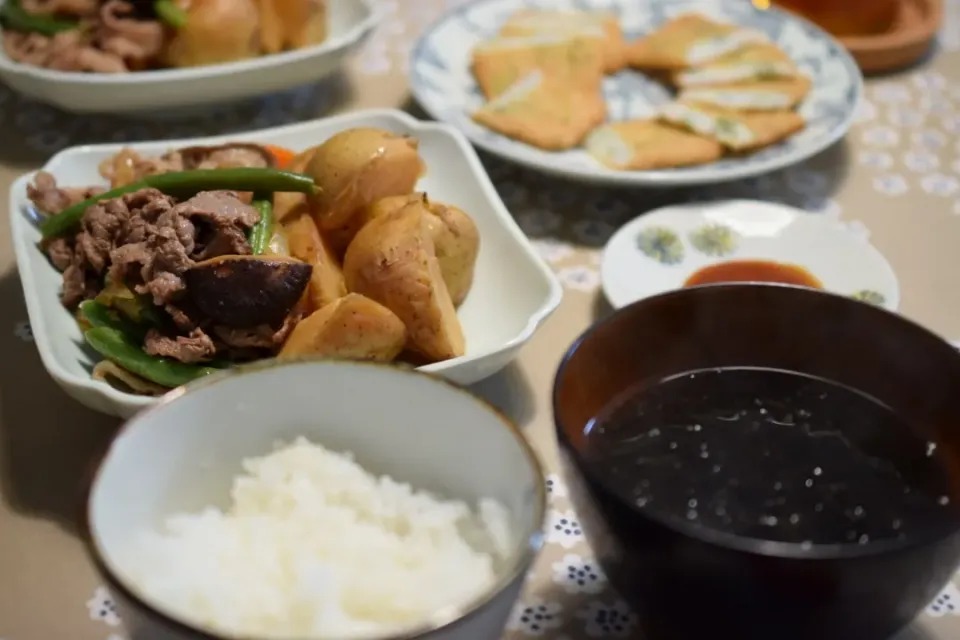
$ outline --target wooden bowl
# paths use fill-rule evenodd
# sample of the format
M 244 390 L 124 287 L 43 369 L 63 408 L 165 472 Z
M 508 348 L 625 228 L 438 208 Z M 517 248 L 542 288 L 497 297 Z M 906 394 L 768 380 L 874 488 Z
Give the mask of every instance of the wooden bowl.
M 610 581 L 638 613 L 646 639 L 659 640 L 706 638 L 749 640 L 885 640 L 909 623 L 949 580 L 960 560 L 960 511 L 955 507 L 942 521 L 896 539 L 877 539 L 865 544 L 785 544 L 702 525 L 639 505 L 610 484 L 585 457 L 584 429 L 604 408 L 643 381 L 656 381 L 685 372 L 718 367 L 753 366 L 798 372 L 839 382 L 876 398 L 938 441 L 951 466 L 960 470 L 960 355 L 949 343 L 901 316 L 848 298 L 812 289 L 780 285 L 739 283 L 685 288 L 646 298 L 620 309 L 588 330 L 568 351 L 558 371 L 553 388 L 554 416 L 568 491 L 582 527 Z M 771 477 L 743 470 L 743 496 L 772 483 Z
M 878 35 L 842 37 L 840 40 L 853 56 L 865 74 L 889 72 L 909 66 L 920 60 L 931 48 L 943 20 L 943 0 L 900 0 L 898 14 L 891 27 L 887 32 Z

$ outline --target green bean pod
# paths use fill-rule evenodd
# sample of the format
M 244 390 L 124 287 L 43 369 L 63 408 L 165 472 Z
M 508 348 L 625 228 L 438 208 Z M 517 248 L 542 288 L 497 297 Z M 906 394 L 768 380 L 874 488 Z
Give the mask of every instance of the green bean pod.
M 252 228 L 250 232 L 249 241 L 253 255 L 261 255 L 265 253 L 268 248 L 273 233 L 274 221 L 272 201 L 268 199 L 256 199 L 251 203 L 258 211 L 260 215 L 260 220 Z
M 115 198 L 146 188 L 154 188 L 168 195 L 181 197 L 195 194 L 202 191 L 221 190 L 252 191 L 260 193 L 291 192 L 313 194 L 317 188 L 309 176 L 270 168 L 252 167 L 238 167 L 226 169 L 206 169 L 167 173 L 150 176 L 138 182 L 113 189 L 71 206 L 56 214 L 49 217 L 39 225 L 44 239 L 65 235 L 78 225 L 87 209 L 98 202 Z
M 93 300 L 86 300 L 80 304 L 80 312 L 92 327 L 107 327 L 120 332 L 137 345 L 141 344 L 147 332 L 147 328 L 133 322 L 101 303 Z
M 220 190 L 250 191 L 265 193 L 283 192 L 314 193 L 316 189 L 313 179 L 303 174 L 264 167 L 236 167 L 224 169 L 201 169 L 179 172 L 164 173 L 146 177 L 143 181 L 148 187 L 153 187 L 166 194 L 175 195 L 194 194 L 201 191 Z
M 187 12 L 171 0 L 156 0 L 153 4 L 155 15 L 164 23 L 168 26 L 177 29 L 184 27 L 188 20 Z
M 150 355 L 144 352 L 141 347 L 119 330 L 108 326 L 98 326 L 85 331 L 84 336 L 88 344 L 101 355 L 121 367 L 147 380 L 169 388 L 181 386 L 201 377 L 214 373 L 218 370 L 212 367 L 182 363 L 172 359 Z
M 79 22 L 58 19 L 43 15 L 34 15 L 25 11 L 18 0 L 7 0 L 0 9 L 0 21 L 7 28 L 14 31 L 29 33 L 36 33 L 47 36 L 52 36 L 58 33 L 79 28 Z

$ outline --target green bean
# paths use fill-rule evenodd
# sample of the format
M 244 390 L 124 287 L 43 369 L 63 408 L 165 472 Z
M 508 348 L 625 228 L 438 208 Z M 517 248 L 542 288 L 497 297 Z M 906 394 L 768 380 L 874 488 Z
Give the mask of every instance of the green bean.
M 188 18 L 187 12 L 171 0 L 155 0 L 154 5 L 154 12 L 160 20 L 169 26 L 176 29 L 182 28 L 186 25 Z
M 236 167 L 225 169 L 203 169 L 179 172 L 164 173 L 146 177 L 143 181 L 148 187 L 153 187 L 166 194 L 173 195 L 192 194 L 202 191 L 219 190 L 251 191 L 264 193 L 285 192 L 295 192 L 309 194 L 316 192 L 316 186 L 312 178 L 303 174 L 263 167 Z
M 185 364 L 169 358 L 149 355 L 121 331 L 110 326 L 99 326 L 87 330 L 84 334 L 87 343 L 100 354 L 117 365 L 143 378 L 160 385 L 171 388 L 186 384 L 196 379 L 217 372 L 216 368 L 201 365 Z
M 29 33 L 36 33 L 47 36 L 52 36 L 58 33 L 79 28 L 79 22 L 62 20 L 43 15 L 37 15 L 31 14 L 24 10 L 18 0 L 7 0 L 0 9 L 0 21 L 6 27 L 14 31 Z
M 251 204 L 257 209 L 260 214 L 260 219 L 251 230 L 250 234 L 249 241 L 253 255 L 262 255 L 267 250 L 272 236 L 274 224 L 273 214 L 272 201 L 268 199 L 255 199 Z
M 146 327 L 136 324 L 103 304 L 90 299 L 80 304 L 80 311 L 84 318 L 89 322 L 92 327 L 107 327 L 118 331 L 138 345 L 142 343 L 147 331 Z
M 40 226 L 43 237 L 50 238 L 66 234 L 78 225 L 87 209 L 98 202 L 114 198 L 146 188 L 155 188 L 165 194 L 175 196 L 188 196 L 201 191 L 220 190 L 252 191 L 265 193 L 284 192 L 315 193 L 316 187 L 312 179 L 306 175 L 269 168 L 251 167 L 236 167 L 238 168 L 197 170 L 167 173 L 150 176 L 140 181 L 105 192 L 67 208 L 43 221 Z

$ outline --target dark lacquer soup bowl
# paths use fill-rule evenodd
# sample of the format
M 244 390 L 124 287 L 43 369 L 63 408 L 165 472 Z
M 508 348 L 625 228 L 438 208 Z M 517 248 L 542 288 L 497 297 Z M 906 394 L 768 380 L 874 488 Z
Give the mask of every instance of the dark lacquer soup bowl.
M 572 345 L 557 373 L 553 396 L 555 420 L 569 490 L 585 533 L 613 585 L 634 607 L 649 639 L 730 637 L 742 640 L 883 640 L 910 623 L 947 582 L 960 561 L 960 355 L 950 344 L 902 317 L 858 301 L 812 289 L 767 284 L 726 284 L 687 288 L 635 302 L 593 326 Z

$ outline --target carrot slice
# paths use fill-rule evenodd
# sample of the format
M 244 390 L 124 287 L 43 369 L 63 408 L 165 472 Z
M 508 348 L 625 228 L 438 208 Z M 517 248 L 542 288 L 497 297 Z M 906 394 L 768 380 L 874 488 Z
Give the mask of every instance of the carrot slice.
M 283 169 L 287 168 L 292 160 L 296 157 L 297 153 L 292 150 L 282 147 L 274 145 L 262 145 L 274 158 L 278 169 Z

